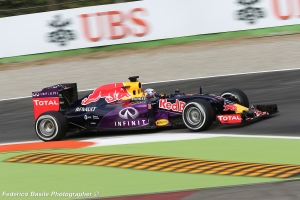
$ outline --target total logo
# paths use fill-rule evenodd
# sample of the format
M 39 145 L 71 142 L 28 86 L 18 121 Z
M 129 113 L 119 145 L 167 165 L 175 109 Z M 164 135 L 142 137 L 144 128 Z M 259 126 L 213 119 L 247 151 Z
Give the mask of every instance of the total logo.
M 175 101 L 175 103 L 168 102 L 167 99 L 160 99 L 159 104 L 159 108 L 164 109 L 171 110 L 177 112 L 182 112 L 184 107 L 185 107 L 186 103 L 178 100 Z
M 223 124 L 234 124 L 241 123 L 242 121 L 241 115 L 239 114 L 234 114 L 230 115 L 218 115 L 217 117 L 220 123 Z
M 55 100 L 33 100 L 36 106 L 40 106 L 55 105 L 59 105 L 59 103 Z

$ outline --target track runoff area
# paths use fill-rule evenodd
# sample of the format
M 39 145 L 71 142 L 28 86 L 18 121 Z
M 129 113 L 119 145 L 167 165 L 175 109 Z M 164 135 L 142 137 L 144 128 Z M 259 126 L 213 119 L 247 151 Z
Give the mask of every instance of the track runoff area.
M 0 124 L 4 131 L 1 132 L 0 158 L 3 169 L 8 172 L 14 170 L 14 173 L 5 173 L 0 181 L 0 185 L 5 185 L 0 195 L 4 198 L 8 197 L 11 192 L 20 192 L 27 193 L 30 197 L 32 191 L 40 195 L 42 191 L 49 194 L 49 198 L 57 199 L 60 195 L 83 191 L 87 193 L 93 193 L 99 190 L 99 197 L 105 197 L 173 191 L 183 191 L 198 188 L 207 188 L 258 183 L 274 182 L 297 179 L 300 172 L 300 162 L 294 152 L 298 152 L 300 141 L 299 124 L 297 118 L 298 113 L 295 107 L 300 100 L 299 81 L 300 70 L 294 69 L 258 73 L 205 77 L 186 80 L 176 80 L 144 84 L 144 88 L 151 87 L 160 92 L 170 93 L 179 87 L 183 93 L 198 92 L 200 85 L 205 93 L 219 93 L 226 89 L 236 87 L 242 89 L 248 96 L 251 104 L 267 104 L 274 103 L 278 104 L 279 114 L 271 118 L 242 126 L 223 126 L 213 125 L 211 129 L 201 133 L 190 132 L 186 129 L 165 129 L 158 131 L 123 133 L 117 132 L 103 133 L 71 134 L 67 136 L 67 141 L 48 143 L 38 141 L 34 134 L 30 98 L 5 100 L 0 102 L 1 110 L 8 105 L 21 109 L 15 111 L 13 119 L 8 113 L 2 115 Z M 193 197 L 198 191 L 186 192 L 185 198 Z M 50 177 L 61 177 L 58 184 Z M 25 187 L 21 180 L 29 180 Z M 235 186 L 226 190 L 238 190 Z M 58 192 L 56 196 L 51 196 L 53 191 Z M 80 91 L 81 96 L 89 91 Z M 22 122 L 28 124 L 28 126 L 22 126 Z M 38 183 L 43 179 L 43 185 Z M 63 191 L 59 185 L 64 185 Z M 178 194 L 176 198 L 185 192 Z M 112 188 L 123 188 L 118 190 Z M 214 192 L 222 190 L 219 188 Z

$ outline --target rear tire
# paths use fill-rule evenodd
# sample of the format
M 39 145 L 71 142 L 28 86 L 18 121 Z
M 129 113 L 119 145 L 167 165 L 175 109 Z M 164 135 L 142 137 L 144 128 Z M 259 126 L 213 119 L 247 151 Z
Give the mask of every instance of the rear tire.
M 186 127 L 193 131 L 201 131 L 205 130 L 210 127 L 214 120 L 214 112 L 212 107 L 208 101 L 201 99 L 197 99 L 190 101 L 184 108 L 182 114 L 182 118 L 184 123 Z
M 44 141 L 58 141 L 64 138 L 67 132 L 68 128 L 68 124 L 66 118 L 61 113 L 57 112 L 46 112 L 39 116 L 35 123 L 35 127 L 36 133 L 39 138 Z
M 220 96 L 224 98 L 228 99 L 228 100 L 241 105 L 245 107 L 249 108 L 249 100 L 246 94 L 241 90 L 236 88 L 231 88 L 233 89 L 224 90 L 226 91 L 222 92 Z

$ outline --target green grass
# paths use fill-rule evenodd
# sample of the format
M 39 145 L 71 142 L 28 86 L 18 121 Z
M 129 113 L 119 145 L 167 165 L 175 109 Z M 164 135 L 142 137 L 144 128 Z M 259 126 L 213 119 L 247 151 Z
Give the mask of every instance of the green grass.
M 72 56 L 80 55 L 85 54 L 102 51 L 112 51 L 124 49 L 132 49 L 151 48 L 168 45 L 175 45 L 192 42 L 199 41 L 209 41 L 223 39 L 230 39 L 246 37 L 253 37 L 273 35 L 281 34 L 285 34 L 300 33 L 300 25 L 290 25 L 292 26 L 287 26 L 268 28 L 240 31 L 220 33 L 212 34 L 200 35 L 185 37 L 175 38 L 160 40 L 153 41 L 132 43 L 99 47 L 87 48 L 72 50 L 61 51 L 48 53 L 44 53 L 32 55 L 20 56 L 4 58 L 0 58 L 0 63 L 26 62 L 31 61 L 48 58 L 52 58 Z
M 109 196 L 159 192 L 191 189 L 224 186 L 277 181 L 283 179 L 269 178 L 241 177 L 214 175 L 190 174 L 181 173 L 148 171 L 144 170 L 121 169 L 110 167 L 72 165 L 36 164 L 18 163 L 10 163 L 0 162 L 1 174 L 0 182 L 2 195 L 3 191 L 10 192 L 46 192 L 50 193 L 54 191 L 61 192 L 92 192 L 99 191 L 102 197 Z M 116 153 L 127 154 L 158 155 L 191 158 L 215 160 L 239 161 L 269 163 L 292 164 L 300 164 L 298 153 L 300 149 L 300 140 L 277 139 L 238 138 L 226 137 L 215 138 L 165 142 L 158 142 L 135 144 L 108 146 L 69 150 L 56 150 L 53 152 L 100 153 Z M 10 153 L 0 154 L 0 161 L 28 152 Z M 53 196 L 46 199 L 56 199 Z M 37 199 L 32 197 L 26 199 Z

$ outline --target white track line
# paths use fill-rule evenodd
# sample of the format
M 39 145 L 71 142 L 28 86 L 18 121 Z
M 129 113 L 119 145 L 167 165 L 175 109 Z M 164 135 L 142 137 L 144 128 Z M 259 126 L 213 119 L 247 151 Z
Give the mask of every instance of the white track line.
M 189 132 L 185 133 L 158 133 L 139 135 L 126 135 L 110 137 L 101 137 L 89 139 L 81 140 L 80 141 L 89 142 L 93 142 L 97 143 L 91 147 L 98 146 L 105 146 L 118 145 L 127 144 L 144 143 L 157 142 L 178 141 L 182 140 L 203 139 L 219 137 L 225 137 L 248 138 L 252 138 L 275 139 L 293 139 L 300 140 L 300 137 L 288 136 L 280 136 L 258 135 L 250 135 L 232 134 L 228 134 L 206 133 L 194 133 Z M 23 144 L 30 143 L 43 142 L 40 140 L 36 140 L 34 141 L 17 142 L 5 143 L 0 143 L 0 145 Z
M 95 142 L 96 144 L 89 147 L 104 146 L 110 146 L 114 145 L 131 144 L 140 143 L 159 142 L 176 141 L 181 140 L 200 139 L 218 137 L 216 134 L 216 136 L 212 134 L 202 134 L 186 133 L 182 134 L 162 133 L 157 133 L 155 134 L 140 135 L 128 136 L 124 135 L 124 136 L 111 137 L 101 138 L 96 138 L 85 140 L 83 141 L 90 142 Z
M 279 136 L 263 135 L 250 135 L 234 134 L 211 134 L 213 135 L 217 135 L 219 137 L 235 137 L 252 138 L 256 138 L 273 139 L 300 139 L 300 137 L 290 136 Z
M 27 98 L 31 98 L 33 96 L 27 96 L 23 97 L 19 97 L 13 98 L 4 99 L 0 99 L 0 101 L 6 101 L 11 100 L 15 100 Z
M 178 79 L 162 81 L 158 81 L 154 82 L 143 83 L 143 85 L 159 83 L 171 82 L 178 81 L 190 80 L 201 79 L 213 78 L 220 77 L 232 76 L 243 75 L 252 74 L 267 73 L 274 72 L 287 71 L 291 71 L 300 70 L 300 68 L 293 68 L 291 69 L 285 69 L 273 70 L 263 71 L 251 72 L 239 73 L 233 74 L 217 75 L 213 76 L 199 77 L 192 78 Z M 16 100 L 19 99 L 27 98 L 31 98 L 31 96 L 27 96 L 23 97 L 20 97 L 4 99 L 0 99 L 0 101 Z M 86 89 L 82 90 L 77 91 L 79 92 L 82 92 L 94 90 L 95 89 Z
M 37 140 L 33 141 L 29 141 L 17 142 L 1 143 L 0 144 L 1 145 L 7 145 L 20 144 L 33 143 L 40 142 L 44 142 L 41 140 Z
M 96 138 L 86 140 L 82 140 L 84 141 L 95 142 L 96 144 L 88 147 L 105 146 L 120 145 L 129 144 L 144 143 L 157 142 L 180 141 L 184 140 L 203 139 L 213 138 L 220 137 L 227 137 L 246 138 L 250 138 L 273 139 L 300 139 L 300 137 L 282 136 L 272 136 L 250 135 L 228 134 L 224 134 L 202 133 L 179 133 L 181 134 L 175 133 L 154 133 L 156 134 L 138 135 L 129 136 L 127 135 L 114 137 Z

